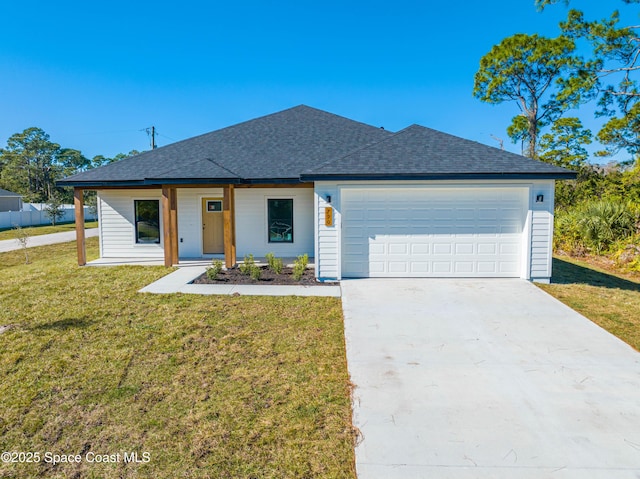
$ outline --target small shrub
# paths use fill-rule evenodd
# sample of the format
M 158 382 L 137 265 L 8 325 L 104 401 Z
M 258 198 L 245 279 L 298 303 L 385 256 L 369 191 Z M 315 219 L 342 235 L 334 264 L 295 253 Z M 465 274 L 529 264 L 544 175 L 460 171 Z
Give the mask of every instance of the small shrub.
M 45 215 L 51 219 L 53 226 L 56 226 L 57 221 L 63 219 L 65 215 L 65 211 L 63 203 L 58 194 L 53 194 L 49 200 L 44 208 Z
M 265 256 L 270 270 L 277 274 L 281 274 L 284 266 L 281 258 L 277 258 L 274 253 L 267 253 L 267 255 Z
M 276 260 L 275 260 L 272 268 L 273 272 L 277 274 L 281 274 L 283 271 L 284 266 L 283 264 L 283 260 L 280 258 L 276 258 Z
M 305 253 L 304 255 L 301 255 L 297 257 L 297 261 L 303 264 L 303 265 L 305 269 L 308 265 L 308 261 L 309 259 L 308 254 Z
M 223 264 L 221 260 L 217 259 L 212 261 L 212 266 L 207 268 L 206 271 L 207 277 L 212 280 L 215 280 L 223 269 Z
M 293 277 L 295 281 L 300 281 L 305 271 L 308 264 L 308 255 L 304 254 L 297 257 L 298 258 L 294 261 L 293 272 Z
M 20 226 L 16 224 L 14 227 L 17 242 L 18 242 L 25 255 L 25 264 L 29 264 L 30 262 L 29 260 L 28 245 L 30 237 L 29 231 L 24 229 Z
M 254 266 L 255 266 L 255 262 L 253 254 L 248 254 L 250 255 L 245 255 L 244 258 L 243 264 L 240 264 L 238 268 L 239 268 L 240 272 L 245 275 L 250 275 Z
M 275 261 L 276 257 L 274 253 L 272 252 L 270 252 L 266 254 L 265 257 L 267 261 L 269 268 L 272 268 L 273 262 Z
M 640 234 L 637 234 L 632 237 L 616 242 L 611 248 L 612 252 L 612 257 L 616 263 L 617 266 L 623 269 L 630 271 L 640 272 Z
M 254 264 L 251 268 L 250 271 L 250 276 L 252 280 L 259 281 L 262 273 L 262 269 L 258 266 Z

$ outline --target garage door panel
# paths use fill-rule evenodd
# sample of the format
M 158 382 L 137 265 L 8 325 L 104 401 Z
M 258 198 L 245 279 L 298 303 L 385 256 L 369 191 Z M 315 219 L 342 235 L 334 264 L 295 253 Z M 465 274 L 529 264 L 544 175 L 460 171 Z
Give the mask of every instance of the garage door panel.
M 478 261 L 477 264 L 477 270 L 479 274 L 493 274 L 497 273 L 498 268 L 496 262 L 492 261 L 488 262 L 482 261 Z
M 497 251 L 498 245 L 495 243 L 478 243 L 477 247 L 477 251 L 478 255 L 495 255 Z
M 450 255 L 452 252 L 452 245 L 449 243 L 437 243 L 433 244 L 433 253 L 431 253 L 435 256 L 440 255 Z
M 408 246 L 406 243 L 401 243 L 395 244 L 391 243 L 390 245 L 389 243 L 389 255 L 407 255 L 408 249 L 409 244 Z
M 512 255 L 517 256 L 519 252 L 519 245 L 514 243 L 508 244 L 510 243 L 503 243 L 499 245 L 499 254 L 502 256 L 508 255 Z
M 455 244 L 455 255 L 473 254 L 474 252 L 474 247 L 475 245 L 471 243 L 459 243 Z
M 472 261 L 454 261 L 454 271 L 457 273 L 467 274 L 471 274 L 475 272 L 474 262 Z
M 348 189 L 342 190 L 343 228 L 343 277 L 374 276 L 520 276 L 522 233 L 526 215 L 527 188 L 494 189 L 490 188 L 436 188 L 390 189 L 379 188 L 355 193 Z
M 408 267 L 408 263 L 404 261 L 389 261 L 388 264 L 388 272 L 397 274 L 400 273 L 407 273 L 409 272 Z
M 430 263 L 426 261 L 413 261 L 410 263 L 411 273 L 423 274 L 431 272 L 430 271 Z
M 430 244 L 426 243 L 415 243 L 415 242 L 411 244 L 411 255 L 414 256 L 425 255 L 429 255 L 430 253 Z
M 450 274 L 452 271 L 452 266 L 451 262 L 435 261 L 432 264 L 432 269 L 433 273 L 438 274 Z

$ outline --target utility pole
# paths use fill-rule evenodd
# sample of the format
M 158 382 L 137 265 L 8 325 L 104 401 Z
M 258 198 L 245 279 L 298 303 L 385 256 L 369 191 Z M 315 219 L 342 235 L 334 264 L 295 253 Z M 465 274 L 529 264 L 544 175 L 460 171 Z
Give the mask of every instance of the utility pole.
M 145 131 L 146 133 L 150 138 L 151 149 L 155 149 L 156 147 L 155 137 L 156 135 L 155 126 L 151 126 L 151 127 L 144 128 L 139 131 Z

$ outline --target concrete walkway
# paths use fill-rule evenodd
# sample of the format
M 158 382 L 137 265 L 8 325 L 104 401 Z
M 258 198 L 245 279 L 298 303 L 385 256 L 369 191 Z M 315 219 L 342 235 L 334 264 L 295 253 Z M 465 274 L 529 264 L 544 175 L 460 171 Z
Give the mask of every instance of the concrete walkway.
M 60 243 L 70 242 L 76 240 L 76 235 L 75 231 L 68 231 L 70 232 L 53 233 L 44 235 L 30 236 L 28 240 L 27 247 L 29 248 Z M 21 249 L 21 246 L 16 239 L 12 239 L 8 240 L 0 240 L 0 253 Z M 93 237 L 98 236 L 98 228 L 91 228 L 89 229 L 85 229 L 85 237 Z
M 194 264 L 179 265 L 177 270 L 170 274 L 143 288 L 138 292 L 160 294 L 181 293 L 211 295 L 232 295 L 236 294 L 245 295 L 280 296 L 314 296 L 341 297 L 341 290 L 339 285 L 331 286 L 278 285 L 223 285 L 201 284 L 188 284 L 205 272 L 208 265 Z
M 640 478 L 640 353 L 525 280 L 403 280 L 368 280 L 342 281 L 349 372 L 354 385 L 354 424 L 363 434 L 356 450 L 358 479 L 453 478 L 459 479 L 620 478 Z

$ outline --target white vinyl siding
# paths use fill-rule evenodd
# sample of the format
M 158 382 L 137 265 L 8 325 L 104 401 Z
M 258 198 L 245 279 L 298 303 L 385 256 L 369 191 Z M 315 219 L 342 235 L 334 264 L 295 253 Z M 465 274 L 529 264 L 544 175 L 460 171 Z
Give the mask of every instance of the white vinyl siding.
M 304 254 L 308 254 L 311 258 L 314 253 L 314 197 L 312 188 L 235 188 L 236 230 L 236 248 L 238 260 L 242 260 L 245 255 L 252 254 L 257 257 L 262 257 L 271 251 L 278 256 L 289 258 Z M 267 206 L 267 200 L 275 198 L 293 199 L 294 219 L 294 241 L 290 243 L 268 243 Z
M 135 223 L 134 200 L 161 200 L 161 190 L 140 189 L 142 190 L 102 190 L 98 192 L 101 257 L 108 258 L 163 258 L 162 235 L 161 236 L 161 244 L 136 244 L 135 235 Z M 160 230 L 162 233 L 162 209 L 160 205 Z
M 532 189 L 531 208 L 531 244 L 530 267 L 530 276 L 533 281 L 548 281 L 552 274 L 552 247 L 554 212 L 554 182 L 537 182 Z M 537 203 L 536 198 L 539 194 L 543 195 L 543 202 Z
M 333 206 L 339 203 L 338 192 L 337 188 L 333 185 L 322 182 L 318 182 L 315 186 L 316 206 L 316 220 L 315 222 L 317 239 L 315 257 L 316 276 L 320 279 L 326 278 L 331 279 L 340 277 L 339 260 L 339 233 L 341 218 L 340 211 Z M 325 226 L 325 208 L 332 207 L 334 219 L 333 226 Z M 326 203 L 327 196 L 331 196 L 332 204 Z

